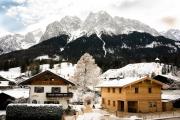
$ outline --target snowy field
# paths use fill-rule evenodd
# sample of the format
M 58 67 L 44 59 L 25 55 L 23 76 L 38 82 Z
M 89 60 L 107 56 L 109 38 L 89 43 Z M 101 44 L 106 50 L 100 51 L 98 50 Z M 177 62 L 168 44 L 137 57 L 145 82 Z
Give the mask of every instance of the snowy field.
M 49 64 L 46 64 L 40 65 L 40 69 L 42 72 L 46 70 L 49 70 L 67 79 L 69 79 L 69 77 L 71 77 L 74 73 L 75 65 L 74 65 L 70 63 L 64 62 L 60 64 L 55 64 L 53 69 L 51 69 L 49 68 Z M 15 81 L 15 79 L 22 76 L 23 75 L 28 75 L 28 71 L 25 73 L 21 73 L 20 67 L 15 67 L 17 68 L 11 68 L 7 71 L 0 71 L 0 76 L 1 76 L 9 80 L 14 81 Z M 28 78 L 27 76 L 26 80 Z
M 159 63 L 151 62 L 149 63 L 141 63 L 129 64 L 121 68 L 117 69 L 112 69 L 108 70 L 104 73 L 103 73 L 101 77 L 104 78 L 118 78 L 116 77 L 121 76 L 123 75 L 125 77 L 141 77 L 145 75 L 150 75 L 154 72 L 157 75 L 163 73 L 161 72 L 163 65 L 163 64 L 160 65 Z
M 3 115 L 7 114 L 6 113 L 6 111 L 0 111 L 0 116 Z

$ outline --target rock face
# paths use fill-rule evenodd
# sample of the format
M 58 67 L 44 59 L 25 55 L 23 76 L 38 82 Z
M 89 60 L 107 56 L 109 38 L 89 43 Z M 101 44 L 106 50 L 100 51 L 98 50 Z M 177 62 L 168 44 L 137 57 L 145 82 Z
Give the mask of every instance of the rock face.
M 13 51 L 22 49 L 20 45 L 21 40 L 25 39 L 24 38 L 24 36 L 17 34 L 13 35 L 8 35 L 4 37 L 0 38 L 0 49 L 2 49 L 2 53 L 5 53 Z
M 103 33 L 110 34 L 110 35 L 113 34 L 117 35 L 120 34 L 127 34 L 133 31 L 144 32 L 149 33 L 155 36 L 157 36 L 160 34 L 154 29 L 149 27 L 149 26 L 142 23 L 136 20 L 133 20 L 120 17 L 114 17 L 110 16 L 107 12 L 103 11 L 99 11 L 101 12 L 93 13 L 91 12 L 84 21 L 81 21 L 78 17 L 72 16 L 74 17 L 68 16 L 67 16 L 63 18 L 59 21 L 56 21 L 48 25 L 44 34 L 41 39 L 41 41 L 43 41 L 53 37 L 55 37 L 62 34 L 66 34 L 70 36 L 70 41 L 75 39 L 84 35 L 88 35 L 88 36 L 94 33 L 98 34 L 98 35 Z
M 61 21 L 56 21 L 48 25 L 44 34 L 41 38 L 41 42 L 42 41 L 55 37 L 59 36 L 63 34 L 66 34 L 70 36 L 71 36 L 73 32 L 74 33 L 79 29 L 80 29 L 81 24 L 81 20 L 77 17 L 76 16 L 70 17 L 71 16 L 67 16 L 63 18 L 62 17 Z
M 14 34 L 10 35 L 7 35 L 0 38 L 0 54 L 5 53 L 7 53 L 13 51 L 24 49 L 26 49 L 38 43 L 39 43 L 40 37 L 42 36 L 43 32 L 39 29 L 36 30 L 31 32 L 29 32 L 25 35 L 16 34 L 12 35 Z

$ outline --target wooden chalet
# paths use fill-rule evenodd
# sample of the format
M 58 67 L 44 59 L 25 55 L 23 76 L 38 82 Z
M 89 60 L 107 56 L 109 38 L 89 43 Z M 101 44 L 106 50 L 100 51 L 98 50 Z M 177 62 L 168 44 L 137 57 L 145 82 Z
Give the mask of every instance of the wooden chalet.
M 106 80 L 101 84 L 97 86 L 101 88 L 102 104 L 103 108 L 105 108 L 111 111 L 129 112 L 133 112 L 135 113 L 139 112 L 142 113 L 155 112 L 159 112 L 163 111 L 172 110 L 172 105 L 171 103 L 163 102 L 161 98 L 161 89 L 163 85 L 163 83 L 153 79 L 149 77 L 145 77 L 141 78 L 128 78 L 113 80 Z

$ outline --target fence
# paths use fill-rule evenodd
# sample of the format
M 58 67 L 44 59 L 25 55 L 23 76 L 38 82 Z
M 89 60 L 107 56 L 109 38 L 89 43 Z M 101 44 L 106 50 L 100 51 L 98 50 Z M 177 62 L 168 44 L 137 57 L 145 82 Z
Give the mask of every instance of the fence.
M 179 117 L 180 119 L 180 110 L 176 110 L 174 111 L 162 112 L 148 113 L 127 113 L 118 111 L 114 112 L 110 112 L 113 114 L 117 116 L 117 117 L 124 118 L 128 118 L 132 116 L 136 116 L 143 119 L 144 120 L 150 120 L 158 118 L 164 118 L 175 117 Z

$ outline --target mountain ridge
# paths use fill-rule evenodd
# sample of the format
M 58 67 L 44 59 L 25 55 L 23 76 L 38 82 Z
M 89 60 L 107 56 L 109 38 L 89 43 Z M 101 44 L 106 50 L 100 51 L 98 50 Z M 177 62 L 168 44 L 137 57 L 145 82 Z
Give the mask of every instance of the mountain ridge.
M 140 21 L 128 19 L 120 17 L 114 17 L 110 16 L 107 12 L 103 11 L 100 11 L 96 13 L 91 12 L 89 14 L 84 21 L 80 20 L 80 18 L 73 16 L 63 17 L 60 21 L 56 21 L 48 25 L 44 34 L 41 39 L 41 41 L 46 40 L 50 38 L 55 37 L 61 34 L 66 34 L 70 36 L 70 41 L 76 38 L 80 37 L 84 35 L 88 35 L 88 36 L 95 33 L 98 34 L 104 33 L 111 34 L 116 34 L 114 35 L 121 34 L 127 34 L 134 31 L 142 32 L 146 32 L 156 36 L 160 35 L 156 30 L 140 22 Z M 70 20 L 68 22 L 64 22 L 62 21 L 67 21 L 66 19 Z
M 58 21 L 51 23 L 47 26 L 45 32 L 44 32 L 40 29 L 30 32 L 29 32 L 25 35 L 20 35 L 22 36 L 21 40 L 20 40 L 16 38 L 16 34 L 11 34 L 11 37 L 8 38 L 7 36 L 0 38 L 0 44 L 1 42 L 0 49 L 0 54 L 7 53 L 13 51 L 24 49 L 26 49 L 43 41 L 47 40 L 51 38 L 61 36 L 59 35 L 65 34 L 69 36 L 68 42 L 72 41 L 80 37 L 85 35 L 89 36 L 92 34 L 97 34 L 99 37 L 102 33 L 104 34 L 113 35 L 128 34 L 133 32 L 133 31 L 150 33 L 150 34 L 154 36 L 158 36 L 162 35 L 168 38 L 172 39 L 176 39 L 177 38 L 173 35 L 174 31 L 173 33 L 169 35 L 162 34 L 145 24 L 137 20 L 134 20 L 116 16 L 113 17 L 106 12 L 104 11 L 99 11 L 99 12 L 92 13 L 94 12 L 89 13 L 89 14 L 85 20 L 82 20 L 76 16 L 66 16 L 62 18 Z M 8 43 L 4 41 L 9 41 L 9 43 Z M 13 37 L 15 39 L 10 39 Z M 5 39 L 6 37 L 6 40 L 2 40 Z
M 69 43 L 69 35 L 63 35 L 46 40 L 40 43 L 25 50 L 20 50 L 5 54 L 0 55 L 0 59 L 1 63 L 0 65 L 0 69 L 3 69 L 3 65 L 10 64 L 9 68 L 10 67 L 17 67 L 23 65 L 27 60 L 33 62 L 36 57 L 44 55 L 53 56 L 59 56 L 60 61 L 65 61 L 70 62 L 75 64 L 83 54 L 87 52 L 92 55 L 95 59 L 97 64 L 104 70 L 114 68 L 118 68 L 130 63 L 134 63 L 144 61 L 153 62 L 156 57 L 159 57 L 163 63 L 167 63 L 172 64 L 178 66 L 180 61 L 180 41 L 176 41 L 160 36 L 155 37 L 148 33 L 134 32 L 128 34 L 114 35 L 110 35 L 102 33 L 101 35 L 93 34 L 89 36 L 85 35 L 74 40 Z

